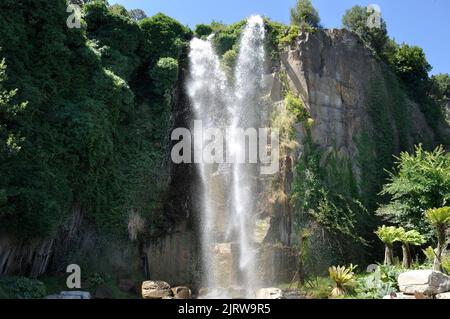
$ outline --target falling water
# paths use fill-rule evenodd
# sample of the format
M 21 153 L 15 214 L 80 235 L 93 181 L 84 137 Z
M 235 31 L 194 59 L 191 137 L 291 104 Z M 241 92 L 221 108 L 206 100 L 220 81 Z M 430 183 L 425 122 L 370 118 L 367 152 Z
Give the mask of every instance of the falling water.
M 263 92 L 263 83 L 265 58 L 264 41 L 265 35 L 263 19 L 259 16 L 252 16 L 248 20 L 241 37 L 238 57 L 233 84 L 229 83 L 212 45 L 212 36 L 207 40 L 193 39 L 191 43 L 190 57 L 190 74 L 188 82 L 188 92 L 193 105 L 195 119 L 202 121 L 203 128 L 229 128 L 231 134 L 226 135 L 226 153 L 233 159 L 232 164 L 196 164 L 201 178 L 202 224 L 201 234 L 204 280 L 202 284 L 214 293 L 210 293 L 211 297 L 230 297 L 226 289 L 233 287 L 239 287 L 245 291 L 244 297 L 253 298 L 255 289 L 259 287 L 257 273 L 256 250 L 253 240 L 255 221 L 256 183 L 259 165 L 247 163 L 241 164 L 237 163 L 237 156 L 244 154 L 249 157 L 245 141 L 239 133 L 245 128 L 259 128 L 261 124 L 259 105 Z M 194 152 L 201 152 L 201 144 L 194 143 Z M 194 140 L 199 139 L 206 144 L 205 136 L 194 136 Z

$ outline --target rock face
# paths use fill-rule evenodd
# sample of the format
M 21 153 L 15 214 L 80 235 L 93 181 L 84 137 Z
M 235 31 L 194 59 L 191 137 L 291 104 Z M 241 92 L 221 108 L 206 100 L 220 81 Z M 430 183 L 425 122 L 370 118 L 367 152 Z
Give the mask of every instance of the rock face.
M 283 292 L 281 289 L 277 288 L 261 288 L 263 289 L 259 289 L 256 294 L 256 299 L 283 299 Z
M 398 283 L 401 291 L 406 294 L 413 295 L 417 293 L 422 293 L 426 295 L 435 295 L 443 293 L 450 291 L 450 277 L 442 273 L 431 270 L 414 270 L 416 271 L 411 271 L 400 274 L 398 279 Z
M 174 299 L 191 299 L 192 297 L 191 291 L 188 287 L 182 286 L 178 287 L 176 287 L 171 289 L 174 297 Z
M 165 297 L 172 297 L 173 293 L 170 286 L 167 282 L 161 281 L 146 281 L 142 283 L 142 295 L 143 299 L 162 299 Z
M 50 295 L 45 298 L 46 299 L 91 299 L 91 296 L 89 292 L 83 291 L 64 291 L 57 295 Z
M 384 82 L 383 73 L 388 72 L 382 68 L 381 64 L 363 44 L 358 36 L 344 29 L 332 29 L 308 33 L 301 33 L 294 48 L 283 53 L 281 57 L 282 64 L 286 71 L 291 88 L 302 97 L 303 101 L 310 112 L 314 123 L 311 129 L 311 135 L 315 143 L 325 150 L 334 148 L 339 155 L 351 159 L 357 159 L 358 150 L 355 139 L 370 121 L 366 107 L 370 98 L 368 93 L 374 80 L 381 82 L 382 89 L 388 92 L 391 88 Z M 433 140 L 434 137 L 417 105 L 409 101 L 412 115 L 412 125 L 418 136 Z M 305 132 L 300 129 L 298 133 L 300 144 Z M 395 123 L 391 123 L 393 131 L 397 130 Z M 357 171 L 357 166 L 353 164 L 353 169 Z M 391 118 L 395 118 L 393 114 L 389 114 Z

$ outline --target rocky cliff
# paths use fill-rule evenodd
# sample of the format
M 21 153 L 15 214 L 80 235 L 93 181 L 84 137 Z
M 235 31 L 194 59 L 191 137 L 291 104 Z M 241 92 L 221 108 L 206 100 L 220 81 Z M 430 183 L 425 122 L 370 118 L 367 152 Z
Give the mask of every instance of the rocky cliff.
M 279 107 L 283 107 L 283 81 L 287 80 L 289 88 L 300 96 L 311 117 L 310 135 L 313 143 L 323 150 L 323 165 L 327 166 L 326 159 L 331 153 L 349 162 L 360 192 L 368 191 L 364 183 L 370 171 L 361 164 L 362 150 L 358 142 L 364 135 L 372 145 L 388 145 L 385 155 L 382 147 L 374 147 L 364 151 L 371 161 L 376 161 L 411 147 L 416 141 L 427 141 L 432 145 L 434 137 L 418 107 L 406 97 L 394 75 L 380 62 L 355 34 L 345 30 L 334 29 L 301 34 L 292 46 L 281 53 L 279 67 L 272 76 L 272 102 Z M 195 233 L 198 226 L 198 199 L 192 181 L 197 178 L 191 164 L 173 165 L 165 205 L 165 233 L 157 241 L 153 238 L 145 241 L 140 253 L 135 245 L 130 245 L 120 257 L 114 258 L 116 264 L 125 266 L 127 258 L 134 258 L 133 263 L 143 264 L 148 278 L 168 281 L 173 285 L 194 283 L 199 277 L 199 245 Z M 297 148 L 293 157 L 282 159 L 280 180 L 275 198 L 266 194 L 271 181 L 262 181 L 257 238 L 262 243 L 260 265 L 267 284 L 291 278 L 296 260 L 295 255 L 290 247 L 296 236 L 292 231 L 292 206 L 287 199 L 291 193 L 295 164 L 307 148 L 307 131 L 305 123 L 295 123 Z M 31 244 L 15 243 L 8 239 L 0 239 L 0 274 L 27 273 L 36 276 L 47 270 L 53 257 L 58 255 L 65 245 L 56 246 L 57 237 L 47 240 L 37 241 Z M 174 127 L 186 127 L 191 118 L 190 103 L 185 91 L 184 78 L 185 72 L 181 72 L 173 114 Z M 77 236 L 67 235 L 66 238 L 78 238 L 74 247 L 88 241 L 89 232 Z M 68 234 L 73 234 L 73 229 L 79 229 L 79 222 L 74 221 L 75 225 L 67 227 Z

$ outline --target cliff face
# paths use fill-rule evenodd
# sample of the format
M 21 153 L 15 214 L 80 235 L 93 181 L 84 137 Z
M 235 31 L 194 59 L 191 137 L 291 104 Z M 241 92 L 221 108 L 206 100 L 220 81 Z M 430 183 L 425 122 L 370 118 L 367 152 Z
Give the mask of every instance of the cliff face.
M 282 55 L 282 64 L 286 71 L 291 88 L 302 97 L 303 101 L 309 110 L 314 123 L 311 128 L 312 141 L 325 149 L 335 149 L 340 155 L 351 159 L 354 170 L 359 171 L 355 161 L 359 151 L 354 139 L 365 130 L 372 131 L 377 127 L 370 115 L 369 106 L 373 97 L 371 93 L 375 82 L 379 82 L 383 94 L 391 95 L 391 88 L 385 79 L 384 73 L 389 71 L 376 59 L 368 48 L 364 46 L 358 36 L 346 30 L 333 29 L 312 33 L 302 33 L 298 39 L 293 49 L 285 51 Z M 409 114 L 400 114 L 406 118 L 411 114 L 410 133 L 406 138 L 407 142 L 405 146 L 411 146 L 415 140 L 433 140 L 434 137 L 417 105 L 407 100 Z M 401 147 L 399 140 L 398 124 L 395 120 L 395 110 L 387 108 L 373 111 L 378 112 L 387 111 L 386 117 L 390 119 L 390 128 L 393 132 L 395 151 L 399 151 Z M 299 130 L 299 143 L 303 144 L 303 131 Z
M 382 142 L 390 145 L 388 157 L 399 151 L 409 148 L 417 141 L 433 141 L 434 137 L 417 105 L 402 95 L 400 99 L 393 98 L 393 86 L 399 86 L 395 78 L 360 40 L 357 36 L 346 30 L 326 30 L 313 33 L 302 33 L 293 46 L 282 53 L 280 59 L 281 70 L 272 75 L 273 80 L 271 97 L 274 104 L 282 104 L 283 99 L 281 74 L 285 73 L 291 89 L 301 97 L 313 121 L 310 131 L 313 142 L 327 154 L 334 153 L 340 158 L 348 160 L 359 185 L 365 179 L 359 160 L 361 153 L 358 143 L 359 137 L 365 133 L 374 144 Z M 169 281 L 172 285 L 192 283 L 198 279 L 200 258 L 197 232 L 199 207 L 198 192 L 191 188 L 196 177 L 192 165 L 183 164 L 172 167 L 165 207 L 165 234 L 158 240 L 151 239 L 144 242 L 140 250 L 134 245 L 121 249 L 124 254 L 113 253 L 108 261 L 125 269 L 129 261 L 137 270 L 143 264 L 148 278 Z M 259 241 L 268 244 L 261 248 L 260 270 L 268 285 L 280 279 L 290 280 L 296 259 L 289 248 L 294 236 L 292 232 L 292 208 L 285 199 L 291 193 L 295 163 L 306 149 L 306 129 L 303 123 L 295 123 L 298 149 L 291 163 L 283 158 L 281 177 L 280 192 L 285 194 L 274 199 L 264 193 L 268 188 L 267 184 L 261 188 L 261 199 L 258 210 L 260 217 L 258 227 L 261 232 Z M 46 271 L 52 263 L 52 257 L 60 255 L 67 247 L 89 251 L 92 245 L 96 245 L 94 232 L 80 230 L 80 221 L 76 218 L 59 237 L 38 241 L 32 244 L 16 243 L 7 238 L 0 238 L 0 274 L 22 273 L 36 276 Z M 191 118 L 190 104 L 185 92 L 184 73 L 181 71 L 172 118 L 174 127 L 186 127 Z M 370 153 L 374 162 L 382 155 L 375 147 Z M 377 115 L 383 116 L 384 136 L 380 131 Z M 73 239 L 68 247 L 57 238 Z M 396 108 L 397 102 L 404 104 L 404 115 Z M 379 96 L 385 97 L 375 106 L 372 100 Z

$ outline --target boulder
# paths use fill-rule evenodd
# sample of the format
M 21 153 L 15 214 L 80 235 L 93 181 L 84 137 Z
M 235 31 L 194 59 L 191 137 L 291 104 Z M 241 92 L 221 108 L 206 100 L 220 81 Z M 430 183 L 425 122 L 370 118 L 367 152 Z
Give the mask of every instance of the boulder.
M 416 270 L 403 273 L 399 275 L 398 282 L 400 289 L 403 293 L 410 295 L 414 295 L 416 293 L 421 293 L 427 295 L 434 295 L 450 291 L 450 277 L 440 272 L 435 271 L 431 270 Z
M 58 299 L 91 299 L 91 296 L 89 292 L 85 291 L 64 291 L 60 293 L 60 298 Z
M 171 289 L 174 297 L 174 299 L 191 299 L 192 297 L 191 291 L 188 287 L 182 286 L 178 287 L 176 287 Z
M 123 292 L 130 292 L 134 291 L 136 285 L 135 284 L 132 280 L 126 279 L 120 279 L 118 283 L 118 288 Z
M 256 299 L 283 299 L 283 293 L 281 289 L 277 288 L 261 288 L 263 289 L 259 289 L 256 293 Z
M 167 282 L 161 281 L 146 281 L 142 283 L 142 290 L 141 288 L 143 300 L 144 299 L 161 299 L 165 297 L 172 296 L 173 296 L 173 294 L 170 286 Z
M 105 286 L 102 285 L 97 288 L 95 292 L 95 298 L 98 299 L 113 299 L 113 293 L 111 289 L 109 287 Z
M 446 293 L 437 294 L 436 297 L 436 299 L 450 299 L 450 292 L 446 292 Z

